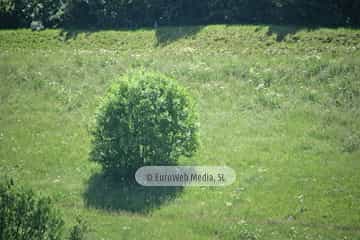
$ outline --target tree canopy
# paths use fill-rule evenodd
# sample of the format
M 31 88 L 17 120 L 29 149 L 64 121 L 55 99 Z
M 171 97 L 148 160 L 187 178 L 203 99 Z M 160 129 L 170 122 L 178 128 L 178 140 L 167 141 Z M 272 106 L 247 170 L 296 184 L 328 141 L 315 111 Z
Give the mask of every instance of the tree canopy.
M 139 27 L 159 25 L 177 25 L 223 23 L 227 24 L 236 23 L 264 23 L 332 26 L 347 25 L 360 25 L 360 1 L 356 0 L 268 0 L 204 0 L 200 1 L 186 0 L 0 0 L 0 28 L 29 27 L 33 21 L 40 22 L 46 27 L 62 27 L 66 26 L 115 28 L 122 27 Z

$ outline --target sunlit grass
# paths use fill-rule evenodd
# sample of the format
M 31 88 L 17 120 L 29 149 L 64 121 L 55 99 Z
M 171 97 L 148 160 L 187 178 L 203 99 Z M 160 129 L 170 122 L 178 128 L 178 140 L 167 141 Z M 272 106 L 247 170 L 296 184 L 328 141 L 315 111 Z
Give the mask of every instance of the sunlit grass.
M 53 198 L 70 225 L 79 214 L 91 224 L 90 239 L 352 239 L 360 238 L 360 110 L 360 31 L 347 29 L 300 29 L 292 27 L 264 26 L 209 26 L 198 27 L 147 29 L 132 31 L 67 31 L 68 36 L 59 30 L 32 32 L 28 30 L 0 30 L 0 172 L 13 177 L 19 182 Z M 90 179 L 100 173 L 100 167 L 87 160 L 91 148 L 88 129 L 98 101 L 112 81 L 128 69 L 139 66 L 161 71 L 178 79 L 180 83 L 187 87 L 197 100 L 201 119 L 201 149 L 192 159 L 181 159 L 182 164 L 207 165 L 228 165 L 237 172 L 237 182 L 227 188 L 186 188 L 174 199 L 163 201 L 148 213 L 130 211 L 124 206 L 126 189 L 106 189 L 112 193 L 106 196 L 94 195 L 110 206 L 87 205 L 87 191 L 93 186 Z M 105 180 L 98 186 L 107 186 Z M 139 194 L 140 199 L 147 194 Z

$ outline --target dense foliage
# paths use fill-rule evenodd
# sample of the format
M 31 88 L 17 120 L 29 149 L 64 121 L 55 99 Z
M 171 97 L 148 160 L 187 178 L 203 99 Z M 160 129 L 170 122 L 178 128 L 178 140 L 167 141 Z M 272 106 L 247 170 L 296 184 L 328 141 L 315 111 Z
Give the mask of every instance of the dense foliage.
M 38 240 L 47 239 L 54 240 L 61 239 L 63 223 L 62 219 L 53 211 L 50 202 L 49 198 L 41 198 L 39 199 L 35 197 L 33 192 L 19 189 L 15 187 L 12 181 L 8 181 L 0 184 L 0 239 L 15 240 Z
M 41 21 L 46 27 L 69 26 L 126 27 L 153 26 L 155 22 L 164 25 L 187 24 L 226 23 L 251 22 L 326 25 L 343 25 L 348 24 L 355 25 L 360 24 L 360 0 L 307 0 L 259 0 L 255 1 L 245 0 L 210 0 L 204 1 L 182 0 L 68 0 L 0 0 L 0 27 L 29 27 L 32 21 Z
M 82 240 L 86 239 L 86 236 L 90 229 L 89 228 L 86 222 L 84 221 L 80 218 L 77 219 L 77 224 L 73 226 L 71 230 L 70 231 L 69 238 L 67 239 L 72 240 Z
M 54 210 L 50 199 L 46 197 L 37 197 L 31 190 L 27 190 L 15 186 L 14 182 L 10 179 L 2 180 L 0 182 L 0 239 L 13 240 L 57 240 L 64 239 L 63 235 L 64 223 L 58 212 Z M 73 227 L 69 237 L 70 240 L 84 240 L 87 229 L 83 227 L 83 223 L 79 223 Z
M 160 165 L 175 164 L 180 155 L 190 156 L 196 150 L 198 142 L 197 135 L 197 118 L 192 100 L 185 90 L 172 79 L 159 73 L 140 70 L 131 72 L 126 75 L 118 82 L 114 83 L 105 97 L 96 115 L 96 125 L 93 130 L 94 140 L 93 160 L 99 162 L 107 170 L 118 170 L 124 175 L 130 175 L 138 168 L 145 165 Z

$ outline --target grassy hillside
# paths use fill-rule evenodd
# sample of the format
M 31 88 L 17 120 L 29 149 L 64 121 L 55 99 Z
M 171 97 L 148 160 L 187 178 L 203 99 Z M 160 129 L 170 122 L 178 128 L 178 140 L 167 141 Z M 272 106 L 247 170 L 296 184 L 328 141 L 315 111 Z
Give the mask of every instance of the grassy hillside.
M 89 222 L 91 228 L 90 239 L 350 239 L 360 239 L 360 30 L 344 29 L 312 29 L 278 26 L 221 26 L 216 26 L 107 31 L 73 31 L 49 30 L 38 32 L 26 30 L 0 30 L 0 175 L 10 175 L 18 182 L 53 198 L 68 224 L 73 223 L 78 214 Z M 112 81 L 128 69 L 140 66 L 161 71 L 179 80 L 197 100 L 201 123 L 201 148 L 192 159 L 180 159 L 183 165 L 228 165 L 237 172 L 237 181 L 229 187 L 221 188 L 150 189 L 116 183 L 103 176 L 99 166 L 89 161 L 88 155 L 91 148 L 88 127 L 98 102 Z

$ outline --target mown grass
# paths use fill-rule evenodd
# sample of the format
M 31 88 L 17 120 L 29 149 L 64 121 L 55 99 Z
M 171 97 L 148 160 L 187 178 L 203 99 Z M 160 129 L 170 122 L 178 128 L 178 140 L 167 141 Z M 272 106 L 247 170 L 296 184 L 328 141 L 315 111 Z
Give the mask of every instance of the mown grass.
M 0 30 L 0 173 L 14 178 L 19 183 L 33 188 L 42 194 L 51 196 L 70 225 L 78 214 L 88 221 L 92 229 L 89 239 L 355 239 L 360 238 L 360 42 L 360 31 L 355 29 L 310 29 L 285 26 L 217 26 L 150 29 L 109 31 L 74 31 L 48 30 L 40 32 L 25 30 Z M 117 184 L 102 176 L 100 167 L 88 159 L 91 146 L 88 130 L 98 101 L 112 81 L 127 70 L 136 66 L 161 71 L 178 79 L 197 98 L 201 121 L 201 149 L 192 159 L 180 159 L 183 165 L 228 165 L 237 172 L 237 181 L 227 188 L 185 188 L 175 194 L 169 189 L 146 190 Z

